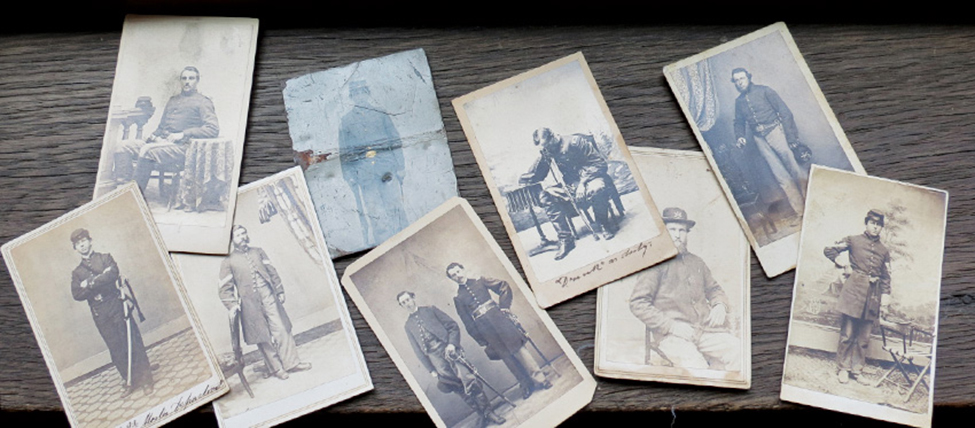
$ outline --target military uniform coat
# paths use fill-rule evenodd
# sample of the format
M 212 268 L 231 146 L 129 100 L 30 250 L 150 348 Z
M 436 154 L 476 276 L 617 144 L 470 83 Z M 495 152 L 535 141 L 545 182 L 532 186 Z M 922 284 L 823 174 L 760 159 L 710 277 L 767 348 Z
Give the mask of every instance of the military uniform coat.
M 271 342 L 271 335 L 266 321 L 260 292 L 256 287 L 269 285 L 274 296 L 284 293 L 282 282 L 266 253 L 258 247 L 250 247 L 245 251 L 234 249 L 221 265 L 219 295 L 225 306 L 229 309 L 239 300 L 242 318 L 242 328 L 245 342 L 251 344 Z M 276 303 L 282 318 L 282 323 L 290 334 L 292 326 L 290 320 L 281 302 L 276 298 Z
M 478 344 L 485 347 L 485 352 L 490 359 L 495 360 L 510 356 L 519 350 L 527 341 L 525 336 L 502 309 L 508 310 L 512 303 L 512 295 L 509 284 L 505 281 L 488 278 L 469 279 L 463 284 L 459 284 L 457 294 L 454 299 L 455 308 L 467 331 Z M 492 292 L 498 296 L 498 302 L 493 301 Z
M 451 344 L 460 351 L 460 331 L 457 323 L 441 310 L 432 306 L 420 306 L 414 313 L 410 314 L 405 325 L 405 330 L 415 354 L 428 371 L 438 371 L 428 355 L 432 352 L 429 348 L 432 339 L 445 345 Z
M 631 296 L 630 303 L 631 312 L 645 324 L 649 330 L 660 335 L 668 335 L 674 322 L 683 322 L 695 327 L 703 328 L 713 306 L 724 303 L 726 309 L 730 309 L 727 297 L 721 287 L 714 279 L 708 267 L 700 257 L 690 253 L 682 253 L 671 259 L 654 266 L 638 276 L 638 281 Z
M 219 136 L 219 126 L 213 103 L 209 98 L 193 90 L 190 94 L 182 93 L 172 96 L 168 101 L 166 105 L 158 127 L 152 134 L 160 138 L 166 138 L 172 133 L 184 133 L 184 140 L 192 138 L 213 138 Z
M 853 271 L 844 282 L 837 305 L 837 311 L 851 317 L 867 320 L 878 320 L 882 294 L 890 294 L 891 290 L 889 269 L 890 259 L 890 254 L 888 250 L 880 241 L 879 237 L 873 237 L 865 234 L 848 236 L 835 243 L 835 245 L 824 248 L 824 255 L 832 261 L 842 252 L 848 251 L 849 255 L 850 265 Z M 875 282 L 871 284 L 870 277 L 876 278 Z

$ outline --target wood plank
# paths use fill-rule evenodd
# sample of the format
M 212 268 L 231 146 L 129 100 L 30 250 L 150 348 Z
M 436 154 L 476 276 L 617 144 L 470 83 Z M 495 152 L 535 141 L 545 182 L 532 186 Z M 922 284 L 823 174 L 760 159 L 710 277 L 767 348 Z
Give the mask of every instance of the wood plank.
M 251 182 L 294 165 L 281 91 L 289 77 L 417 47 L 426 49 L 438 94 L 462 196 L 467 197 L 512 260 L 517 260 L 450 104 L 451 99 L 581 49 L 627 142 L 632 145 L 697 150 L 698 146 L 660 72 L 663 66 L 759 28 L 755 26 L 660 26 L 464 28 L 297 28 L 278 21 L 276 25 L 262 25 L 241 183 Z M 960 26 L 904 26 L 796 25 L 789 28 L 869 174 L 945 189 L 950 192 L 935 403 L 944 407 L 975 407 L 975 384 L 968 375 L 975 369 L 975 341 L 969 332 L 975 321 L 975 292 L 971 286 L 975 264 L 972 234 L 975 229 L 975 147 L 975 72 L 975 28 Z M 88 32 L 0 34 L 0 239 L 4 243 L 90 200 L 108 106 L 121 26 L 117 28 Z M 791 298 L 792 272 L 769 281 L 753 260 L 753 387 L 747 392 L 601 379 L 590 412 L 665 410 L 716 411 L 797 408 L 778 399 Z M 5 267 L 0 271 L 0 327 L 6 334 L 0 353 L 7 362 L 0 370 L 0 404 L 3 410 L 60 410 L 60 404 Z M 333 407 L 327 413 L 422 412 L 421 407 L 354 306 L 350 308 L 376 387 L 374 392 Z M 595 312 L 595 291 L 550 309 L 550 314 L 591 370 Z M 335 261 L 340 275 L 357 256 L 351 256 Z

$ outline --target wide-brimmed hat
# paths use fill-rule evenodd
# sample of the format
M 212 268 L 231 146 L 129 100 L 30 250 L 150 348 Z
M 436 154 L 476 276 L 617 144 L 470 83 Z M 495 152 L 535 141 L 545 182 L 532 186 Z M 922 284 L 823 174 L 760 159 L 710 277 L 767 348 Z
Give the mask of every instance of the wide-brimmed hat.
M 91 239 L 89 231 L 83 228 L 80 228 L 73 231 L 70 236 L 70 239 L 73 245 L 79 241 L 83 239 Z
M 864 219 L 865 223 L 872 219 L 881 226 L 885 226 L 885 216 L 882 211 L 875 209 L 870 209 Z
M 680 223 L 684 224 L 689 228 L 693 227 L 696 223 L 695 221 L 688 219 L 687 213 L 683 209 L 675 207 L 669 207 L 664 209 L 662 213 L 664 223 Z

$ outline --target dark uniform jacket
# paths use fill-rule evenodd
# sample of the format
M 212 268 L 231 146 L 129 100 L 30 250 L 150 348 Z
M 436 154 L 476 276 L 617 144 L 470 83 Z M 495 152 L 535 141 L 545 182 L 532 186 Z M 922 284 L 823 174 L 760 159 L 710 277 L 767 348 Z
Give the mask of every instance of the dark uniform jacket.
M 289 333 L 291 329 L 291 323 L 277 295 L 285 292 L 281 280 L 267 255 L 262 249 L 255 247 L 249 247 L 246 251 L 242 252 L 237 249 L 233 250 L 228 257 L 224 259 L 221 265 L 219 295 L 225 306 L 229 309 L 239 300 L 242 313 L 242 326 L 245 342 L 251 344 L 271 342 L 271 335 L 265 317 L 261 295 L 256 288 L 255 274 L 271 287 L 271 291 L 275 296 L 275 301 L 282 316 L 282 322 Z
M 648 329 L 659 335 L 668 335 L 675 321 L 683 322 L 698 328 L 703 328 L 713 306 L 723 303 L 728 310 L 728 299 L 720 285 L 715 281 L 708 267 L 700 257 L 690 253 L 682 253 L 671 259 L 654 266 L 638 275 L 638 281 L 630 298 L 630 309 L 635 316 L 645 323 Z
M 351 185 L 359 185 L 365 187 L 377 187 L 393 178 L 402 181 L 405 165 L 400 137 L 388 114 L 369 108 L 356 106 L 342 118 L 339 136 L 339 147 L 343 178 Z
M 853 271 L 845 281 L 839 297 L 837 311 L 851 317 L 869 320 L 878 319 L 881 302 L 881 295 L 891 293 L 889 268 L 890 260 L 890 254 L 879 238 L 864 234 L 845 237 L 834 245 L 824 248 L 824 255 L 835 263 L 835 258 L 844 251 L 848 251 L 849 255 L 850 265 Z M 876 278 L 875 282 L 871 284 L 870 277 Z
M 415 353 L 428 371 L 437 371 L 427 354 L 433 351 L 427 348 L 431 343 L 431 338 L 444 345 L 451 344 L 460 351 L 460 331 L 457 323 L 441 310 L 432 306 L 419 306 L 415 312 L 410 315 L 406 322 L 405 329 L 411 345 Z
M 798 130 L 791 111 L 774 90 L 766 86 L 751 84 L 747 91 L 739 94 L 735 102 L 735 114 L 734 125 L 736 138 L 747 138 L 750 132 L 757 132 L 763 137 L 775 127 L 777 121 L 782 127 L 788 143 L 796 143 L 798 139 Z
M 502 309 L 508 310 L 512 303 L 512 294 L 508 282 L 484 277 L 475 279 L 469 279 L 463 284 L 458 284 L 458 292 L 454 299 L 455 308 L 467 331 L 478 344 L 485 347 L 485 352 L 490 359 L 495 360 L 510 356 L 519 350 L 526 342 L 525 336 Z M 497 303 L 492 297 L 491 291 L 499 297 Z
M 194 91 L 188 94 L 182 93 L 172 96 L 166 104 L 159 126 L 152 134 L 158 137 L 165 138 L 172 133 L 184 133 L 184 140 L 192 138 L 213 138 L 219 136 L 219 126 L 212 101 L 207 97 Z
M 78 301 L 87 301 L 96 324 L 101 328 L 100 323 L 115 321 L 120 322 L 124 316 L 121 295 L 117 285 L 119 274 L 118 266 L 111 255 L 94 252 L 88 258 L 82 260 L 78 267 L 73 270 L 72 275 L 71 290 L 74 299 Z M 87 287 L 81 288 L 81 282 L 88 280 Z
M 522 181 L 531 182 L 540 182 L 549 174 L 551 166 L 551 159 L 554 159 L 557 166 L 563 177 L 564 183 L 573 187 L 597 177 L 603 178 L 608 177 L 607 172 L 608 168 L 606 160 L 599 153 L 593 136 L 588 134 L 573 134 L 568 136 L 561 136 L 562 143 L 557 153 L 548 153 L 544 151 L 524 177 Z

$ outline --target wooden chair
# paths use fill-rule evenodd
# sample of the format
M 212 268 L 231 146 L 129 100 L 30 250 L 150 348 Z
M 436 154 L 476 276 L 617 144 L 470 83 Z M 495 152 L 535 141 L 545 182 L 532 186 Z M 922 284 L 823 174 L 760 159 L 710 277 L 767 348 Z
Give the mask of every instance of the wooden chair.
M 220 360 L 220 365 L 225 377 L 229 379 L 235 373 L 239 378 L 243 387 L 251 398 L 255 397 L 247 379 L 244 373 L 245 362 L 242 350 L 241 337 L 242 332 L 240 311 L 235 311 L 230 318 L 230 328 L 232 349 L 233 351 L 231 355 L 224 355 Z
M 875 388 L 885 382 L 896 386 L 902 394 L 906 394 L 905 403 L 909 400 L 920 385 L 931 389 L 924 379 L 931 367 L 934 338 L 934 334 L 916 327 L 908 321 L 893 321 L 881 319 L 880 327 L 883 349 L 889 353 L 894 365 L 874 384 Z M 889 377 L 896 369 L 904 378 L 903 382 L 894 381 Z M 922 341 L 921 337 L 927 339 Z

